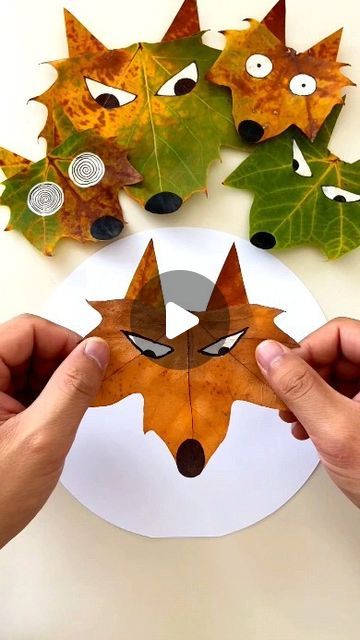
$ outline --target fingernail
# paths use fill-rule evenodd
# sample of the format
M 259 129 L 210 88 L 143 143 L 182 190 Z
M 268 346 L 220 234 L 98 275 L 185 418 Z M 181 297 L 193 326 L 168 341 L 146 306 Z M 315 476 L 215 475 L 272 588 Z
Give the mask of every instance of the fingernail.
M 89 338 L 85 343 L 84 352 L 86 356 L 94 360 L 98 365 L 101 370 L 105 370 L 108 365 L 109 361 L 109 347 L 107 343 L 101 339 L 95 338 Z
M 285 351 L 284 347 L 279 343 L 275 341 L 271 340 L 266 340 L 260 343 L 256 349 L 256 358 L 260 368 L 267 372 L 271 365 L 273 365 L 275 361 L 284 355 Z

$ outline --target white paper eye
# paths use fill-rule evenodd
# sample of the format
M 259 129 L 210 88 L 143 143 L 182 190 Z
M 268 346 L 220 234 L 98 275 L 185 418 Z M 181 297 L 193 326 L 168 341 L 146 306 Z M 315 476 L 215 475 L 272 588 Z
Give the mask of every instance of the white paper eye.
M 251 76 L 257 78 L 264 78 L 268 76 L 271 72 L 273 68 L 273 64 L 270 58 L 262 54 L 252 54 L 247 60 L 245 66 L 247 73 Z
M 28 208 L 34 213 L 40 216 L 44 217 L 53 215 L 61 209 L 64 203 L 64 193 L 62 188 L 54 182 L 41 182 L 32 187 L 28 194 L 27 203 Z
M 127 91 L 109 86 L 89 78 L 85 78 L 85 82 L 90 94 L 99 105 L 107 109 L 111 109 L 118 108 L 130 103 L 136 99 L 137 95 Z
M 323 186 L 322 189 L 323 192 L 326 197 L 331 200 L 342 203 L 347 203 L 356 202 L 360 201 L 360 195 L 334 186 Z
M 222 338 L 200 350 L 203 355 L 213 356 L 217 357 L 225 355 L 231 351 L 245 334 L 249 328 L 246 328 L 238 332 Z
M 292 165 L 295 173 L 301 176 L 306 177 L 312 177 L 312 172 L 301 151 L 296 141 L 293 139 L 293 161 Z
M 157 342 L 153 341 L 149 339 L 133 333 L 123 332 L 132 343 L 140 352 L 141 354 L 153 359 L 158 359 L 163 357 L 167 355 L 173 351 L 173 348 L 167 345 Z
M 307 96 L 313 94 L 317 88 L 317 84 L 315 78 L 307 74 L 298 74 L 291 79 L 289 85 L 290 90 L 294 95 L 303 96 Z
M 197 66 L 195 62 L 193 62 L 163 84 L 158 91 L 156 95 L 163 96 L 181 96 L 190 93 L 196 85 L 199 79 L 199 75 Z
M 69 165 L 68 173 L 71 180 L 80 188 L 88 188 L 94 186 L 100 182 L 104 176 L 105 172 L 105 165 L 101 158 L 97 155 L 90 152 L 85 152 L 76 156 Z

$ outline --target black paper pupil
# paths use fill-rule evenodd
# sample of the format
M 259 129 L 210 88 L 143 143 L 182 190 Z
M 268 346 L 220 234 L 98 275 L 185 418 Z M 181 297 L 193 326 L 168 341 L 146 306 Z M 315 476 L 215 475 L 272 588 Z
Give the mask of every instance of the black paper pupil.
M 334 201 L 343 203 L 346 202 L 347 202 L 345 196 L 340 194 L 336 195 L 333 199 Z
M 155 352 L 150 349 L 145 349 L 147 350 L 143 351 L 143 355 L 150 358 L 156 358 L 156 356 Z
M 224 346 L 223 346 L 219 349 L 218 354 L 219 355 L 225 355 L 231 350 L 228 347 Z
M 292 164 L 294 171 L 297 171 L 298 170 L 300 165 L 299 166 L 299 162 L 295 159 L 293 159 L 293 163 Z
M 193 79 L 189 78 L 182 78 L 177 81 L 174 87 L 174 91 L 176 96 L 184 95 L 191 92 L 195 86 L 197 84 L 196 83 Z
M 101 106 L 107 109 L 119 108 L 121 106 L 119 101 L 113 94 L 107 93 L 103 93 L 105 94 L 101 94 L 96 98 L 96 102 Z

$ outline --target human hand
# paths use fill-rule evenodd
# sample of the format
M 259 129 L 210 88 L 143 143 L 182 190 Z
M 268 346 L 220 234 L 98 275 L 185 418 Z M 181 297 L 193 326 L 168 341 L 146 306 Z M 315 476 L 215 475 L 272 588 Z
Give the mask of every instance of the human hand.
M 356 506 L 360 507 L 360 321 L 340 318 L 330 322 L 306 338 L 301 344 L 300 348 L 290 350 L 273 341 L 265 341 L 258 346 L 256 353 L 258 365 L 268 383 L 290 410 L 279 413 L 284 421 L 294 423 L 292 429 L 294 437 L 303 440 L 310 437 L 318 451 L 321 460 L 333 481 Z
M 90 338 L 80 343 L 80 337 L 68 330 L 35 316 L 21 316 L 0 326 L 0 548 L 24 528 L 43 506 L 55 487 L 61 474 L 65 458 L 73 442 L 79 423 L 100 387 L 109 359 L 109 349 L 105 341 L 98 338 Z

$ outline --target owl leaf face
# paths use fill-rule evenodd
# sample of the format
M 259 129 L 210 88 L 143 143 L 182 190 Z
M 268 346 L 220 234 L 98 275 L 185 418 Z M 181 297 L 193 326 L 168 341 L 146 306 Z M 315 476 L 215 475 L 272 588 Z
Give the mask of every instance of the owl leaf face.
M 125 185 L 140 181 L 141 177 L 127 161 L 127 152 L 120 148 L 115 140 L 105 139 L 90 131 L 79 133 L 73 130 L 61 112 L 56 112 L 57 130 L 68 135 L 63 143 L 49 152 L 46 158 L 35 163 L 28 161 L 6 151 L 0 151 L 3 172 L 10 177 L 4 183 L 5 190 L 0 200 L 1 204 L 9 207 L 11 214 L 7 230 L 19 230 L 35 247 L 47 255 L 51 256 L 60 238 L 72 238 L 82 242 L 114 239 L 120 234 L 124 226 L 122 213 L 118 197 L 119 188 Z
M 302 53 L 298 53 L 285 45 L 285 0 L 280 0 L 262 23 L 248 19 L 248 28 L 240 31 L 232 30 L 225 31 L 226 41 L 225 49 L 217 60 L 207 76 L 213 83 L 230 88 L 233 101 L 233 117 L 240 136 L 245 142 L 254 143 L 266 140 L 280 134 L 292 125 L 296 125 L 310 140 L 314 140 L 320 128 L 335 105 L 342 102 L 342 88 L 354 84 L 341 74 L 343 64 L 336 61 L 341 38 L 341 29 Z
M 43 133 L 50 147 L 62 141 L 54 140 L 52 122 L 55 105 L 59 105 L 78 130 L 92 129 L 103 138 L 117 138 L 119 145 L 129 149 L 129 160 L 144 177 L 142 185 L 127 187 L 128 194 L 152 213 L 170 213 L 176 211 L 187 198 L 197 191 L 205 191 L 209 164 L 219 158 L 220 145 L 240 146 L 231 117 L 231 100 L 225 88 L 212 86 L 205 77 L 218 55 L 218 51 L 202 44 L 195 0 L 187 0 L 161 43 L 137 43 L 123 49 L 109 50 L 100 43 L 66 11 L 66 18 L 70 58 L 52 63 L 58 73 L 58 78 L 50 89 L 38 99 L 48 107 L 48 120 Z
M 166 337 L 166 311 L 153 244 L 149 243 L 124 299 L 89 303 L 101 316 L 101 322 L 91 335 L 101 336 L 109 343 L 111 356 L 104 382 L 96 399 L 95 406 L 110 405 L 134 393 L 141 393 L 144 398 L 144 432 L 152 430 L 164 441 L 174 458 L 180 473 L 189 477 L 198 476 L 226 436 L 232 404 L 236 400 L 244 400 L 268 407 L 281 408 L 282 404 L 267 385 L 256 364 L 255 347 L 265 338 L 274 338 L 293 348 L 295 342 L 274 324 L 274 318 L 280 314 L 280 310 L 252 304 L 248 300 L 235 247 L 233 246 L 224 264 L 206 310 L 197 314 L 200 324 L 171 340 Z
M 335 107 L 313 143 L 295 129 L 288 130 L 278 138 L 256 148 L 253 154 L 226 179 L 225 185 L 250 191 L 255 195 L 250 214 L 250 236 L 252 243 L 263 249 L 278 248 L 288 248 L 299 245 L 315 245 L 322 249 L 328 258 L 335 259 L 360 246 L 360 160 L 351 164 L 344 162 L 332 154 L 328 149 L 330 137 L 342 107 Z

